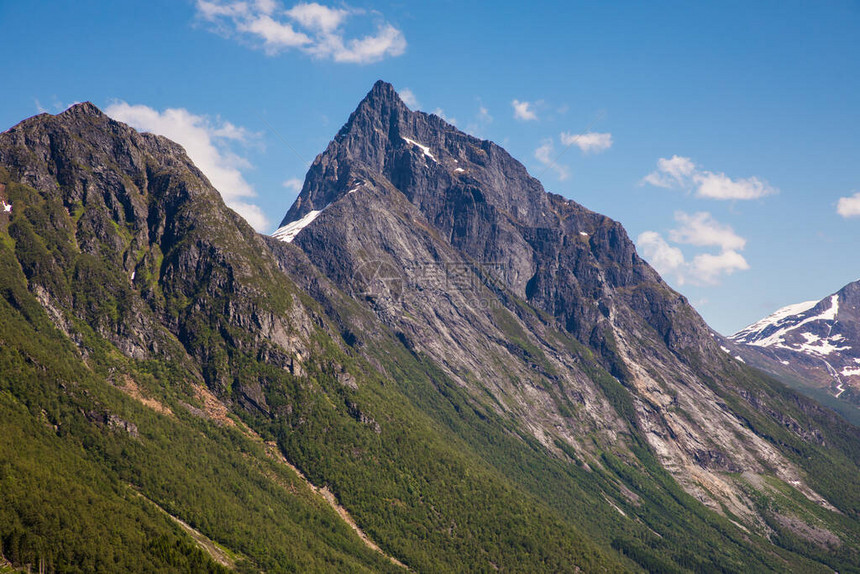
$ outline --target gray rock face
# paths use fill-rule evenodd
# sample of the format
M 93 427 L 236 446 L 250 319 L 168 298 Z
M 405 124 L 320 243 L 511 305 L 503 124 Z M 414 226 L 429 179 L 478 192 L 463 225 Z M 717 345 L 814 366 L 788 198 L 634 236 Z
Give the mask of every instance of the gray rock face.
M 479 140 L 455 129 L 438 117 L 408 110 L 388 83 L 378 82 L 323 154 L 314 161 L 300 195 L 283 220 L 282 226 L 297 220 L 314 210 L 322 210 L 346 196 L 374 186 L 395 188 L 439 236 L 466 258 L 498 269 L 496 276 L 512 294 L 553 315 L 582 342 L 600 342 L 609 312 L 617 303 L 631 309 L 659 334 L 672 351 L 715 349 L 702 323 L 680 295 L 672 293 L 658 275 L 637 254 L 622 225 L 568 200 L 545 192 L 541 184 L 527 173 L 525 167 L 492 142 Z M 337 276 L 354 273 L 354 267 L 329 270 Z M 352 263 L 335 258 L 325 268 Z M 297 244 L 309 243 L 311 232 L 305 232 Z
M 8 233 L 22 245 L 32 244 L 27 256 L 19 256 L 32 290 L 57 324 L 87 353 L 86 332 L 89 327 L 134 360 L 165 356 L 185 366 L 217 390 L 227 394 L 234 381 L 222 347 L 226 344 L 263 355 L 273 364 L 288 368 L 294 355 L 302 350 L 310 321 L 304 309 L 290 300 L 291 282 L 274 274 L 277 267 L 264 242 L 240 217 L 225 207 L 219 195 L 178 144 L 157 135 L 143 134 L 109 118 L 91 104 L 83 102 L 56 116 L 43 114 L 27 120 L 0 135 L 0 165 L 13 180 L 33 189 L 16 207 L 25 212 L 28 203 L 49 205 L 50 219 L 38 221 L 39 233 L 56 239 L 44 247 L 34 236 L 28 217 L 11 222 Z M 258 304 L 280 292 L 284 300 L 273 306 Z M 240 383 L 253 396 L 254 381 Z
M 300 195 L 281 223 L 287 226 L 316 210 L 322 212 L 292 240 L 321 272 L 393 330 L 411 352 L 430 357 L 477 397 L 492 395 L 498 411 L 513 418 L 551 451 L 559 438 L 587 459 L 602 447 L 624 453 L 633 427 L 643 434 L 660 459 L 688 491 L 716 509 L 723 505 L 736 514 L 756 523 L 754 504 L 731 476 L 741 472 L 759 474 L 772 471 L 816 501 L 823 499 L 804 485 L 799 470 L 726 408 L 721 393 L 732 392 L 741 365 L 720 351 L 707 326 L 682 296 L 672 291 L 638 255 L 621 224 L 549 192 L 501 147 L 462 133 L 436 116 L 408 110 L 390 85 L 378 82 L 310 169 Z M 635 415 L 631 421 L 620 417 L 586 367 L 591 357 L 632 392 Z M 814 434 L 814 430 L 798 428 L 798 434 Z

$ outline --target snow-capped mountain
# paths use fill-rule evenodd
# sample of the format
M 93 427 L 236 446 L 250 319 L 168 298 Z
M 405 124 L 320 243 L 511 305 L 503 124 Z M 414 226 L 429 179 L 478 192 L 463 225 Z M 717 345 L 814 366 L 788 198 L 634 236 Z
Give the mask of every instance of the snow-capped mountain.
M 819 301 L 809 301 L 787 306 L 729 337 L 738 346 L 741 356 L 776 374 L 787 371 L 799 381 L 814 387 L 827 389 L 834 397 L 860 405 L 860 280 L 846 286 L 838 292 Z

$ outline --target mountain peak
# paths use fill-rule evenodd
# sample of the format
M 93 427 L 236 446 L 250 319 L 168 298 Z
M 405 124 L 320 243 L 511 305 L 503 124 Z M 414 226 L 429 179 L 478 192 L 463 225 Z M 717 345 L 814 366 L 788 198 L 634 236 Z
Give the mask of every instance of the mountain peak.
M 381 80 L 376 81 L 368 95 L 372 96 L 387 98 L 399 97 L 393 85 L 380 79 Z
M 76 103 L 61 113 L 56 115 L 62 116 L 81 117 L 101 117 L 105 115 L 99 108 L 89 101 Z
M 399 117 L 404 116 L 409 111 L 393 86 L 382 80 L 378 80 L 354 111 L 341 133 L 348 131 L 355 125 L 365 125 L 365 120 L 372 120 L 384 121 L 392 116 Z M 378 123 L 371 121 L 372 124 Z
M 382 80 L 378 80 L 371 89 L 359 105 L 359 108 L 365 105 L 378 109 L 385 107 L 406 107 L 393 85 Z

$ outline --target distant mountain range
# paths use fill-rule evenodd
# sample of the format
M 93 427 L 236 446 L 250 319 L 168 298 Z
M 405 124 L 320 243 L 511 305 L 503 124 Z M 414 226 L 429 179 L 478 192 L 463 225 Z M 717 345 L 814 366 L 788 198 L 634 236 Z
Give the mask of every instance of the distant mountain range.
M 301 191 L 273 237 L 259 235 L 234 213 L 177 144 L 111 120 L 90 103 L 31 118 L 0 135 L 0 497 L 0 566 L 57 571 L 472 572 L 828 572 L 860 571 L 860 431 L 829 410 L 735 358 L 747 345 L 716 337 L 692 307 L 639 256 L 621 224 L 549 192 L 500 146 L 460 132 L 441 118 L 408 109 L 390 84 L 378 81 L 310 168 Z M 848 345 L 848 296 L 806 311 L 794 324 L 806 334 L 780 333 L 782 318 L 749 332 L 750 339 L 824 350 Z
M 860 409 L 860 280 L 847 285 L 837 292 L 819 301 L 810 301 L 785 307 L 733 335 L 729 339 L 738 345 L 737 353 L 744 359 L 782 379 L 813 391 L 825 392 L 854 409 Z

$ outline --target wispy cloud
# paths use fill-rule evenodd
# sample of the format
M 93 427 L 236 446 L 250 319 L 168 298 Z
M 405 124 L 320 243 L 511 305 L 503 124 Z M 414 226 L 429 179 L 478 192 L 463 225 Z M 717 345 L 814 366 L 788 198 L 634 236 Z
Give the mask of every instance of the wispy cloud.
M 597 153 L 608 150 L 612 146 L 613 142 L 611 133 L 603 133 L 589 132 L 581 134 L 575 134 L 564 132 L 560 135 L 561 142 L 565 146 L 575 145 L 584 153 Z
M 303 186 L 303 180 L 298 178 L 291 178 L 286 180 L 282 183 L 283 187 L 284 187 L 296 193 L 300 192 Z
M 49 106 L 43 106 L 39 99 L 34 99 L 34 103 L 36 108 L 39 113 L 59 113 L 81 102 L 75 101 L 68 103 L 61 102 L 56 96 L 53 96 Z
M 212 30 L 225 36 L 238 38 L 254 47 L 262 48 L 267 54 L 272 55 L 294 49 L 320 59 L 343 63 L 369 64 L 404 54 L 407 43 L 401 31 L 389 23 L 382 20 L 377 21 L 374 33 L 361 37 L 347 38 L 344 28 L 348 20 L 356 16 L 367 16 L 365 11 L 348 7 L 333 8 L 316 3 L 300 3 L 287 10 L 277 0 L 197 0 L 196 5 L 198 18 L 210 25 Z
M 548 139 L 543 141 L 541 145 L 534 151 L 534 156 L 541 164 L 545 166 L 545 171 L 552 169 L 557 175 L 560 181 L 567 180 L 570 174 L 567 167 L 557 164 L 555 160 L 556 156 L 553 140 Z
M 493 118 L 489 111 L 480 98 L 476 98 L 478 106 L 477 112 L 472 119 L 468 121 L 465 127 L 465 131 L 478 137 L 485 137 L 484 132 L 493 121 Z
M 252 168 L 248 160 L 232 151 L 231 144 L 247 144 L 256 139 L 258 135 L 224 120 L 194 114 L 182 108 L 170 108 L 160 111 L 144 105 L 132 105 L 119 100 L 104 109 L 110 117 L 130 125 L 139 130 L 162 135 L 182 145 L 190 158 L 220 193 L 226 204 L 240 214 L 258 231 L 266 231 L 269 223 L 261 208 L 247 200 L 256 196 L 255 190 L 245 179 L 242 171 Z
M 709 285 L 717 285 L 722 277 L 750 268 L 749 264 L 740 252 L 746 246 L 746 239 L 736 234 L 730 226 L 717 222 L 708 212 L 699 212 L 692 214 L 677 212 L 674 217 L 680 226 L 669 231 L 669 239 L 676 244 L 704 247 L 719 247 L 719 253 L 697 253 L 689 262 L 680 248 L 667 242 L 659 232 L 647 231 L 640 234 L 637 239 L 637 247 L 644 258 L 663 276 L 675 280 L 678 284 Z
M 414 110 L 418 108 L 420 104 L 417 98 L 412 90 L 408 88 L 404 88 L 398 92 L 401 99 L 408 107 Z
M 675 215 L 675 219 L 681 226 L 668 232 L 670 239 L 676 243 L 707 247 L 712 246 L 720 247 L 723 251 L 744 249 L 746 240 L 735 233 L 729 225 L 722 224 L 717 221 L 707 212 L 698 212 L 691 214 L 679 211 Z
M 511 104 L 514 110 L 514 118 L 523 121 L 534 121 L 538 119 L 537 113 L 534 108 L 536 106 L 531 102 L 514 99 Z
M 670 189 L 692 190 L 697 197 L 722 200 L 746 200 L 757 199 L 777 193 L 777 189 L 772 187 L 766 182 L 756 177 L 733 179 L 724 174 L 700 169 L 690 158 L 674 155 L 670 158 L 659 158 L 657 169 L 644 177 L 640 183 Z
M 860 216 L 860 191 L 851 196 L 839 198 L 837 205 L 837 213 L 845 218 L 857 217 Z

